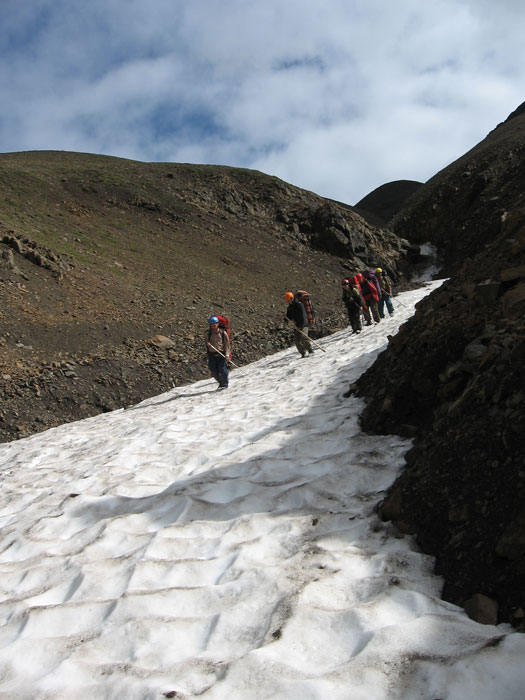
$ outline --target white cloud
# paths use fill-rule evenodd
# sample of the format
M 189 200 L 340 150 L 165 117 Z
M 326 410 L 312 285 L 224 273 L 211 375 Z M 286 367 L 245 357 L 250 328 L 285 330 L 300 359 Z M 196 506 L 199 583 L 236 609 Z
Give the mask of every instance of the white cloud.
M 68 0 L 34 0 L 31 13 L 23 3 L 9 2 L 0 27 L 0 47 L 5 57 L 0 86 L 0 150 L 59 149 L 96 152 L 140 159 L 220 163 L 257 168 L 318 193 L 353 203 L 379 185 L 392 179 L 426 179 L 472 147 L 524 100 L 525 49 L 520 30 L 525 9 L 511 0 L 496 4 L 466 0 L 443 0 L 439 3 L 369 1 L 366 5 L 355 0 L 264 0 L 194 0 L 190 3 L 174 3 L 170 0 L 93 0 L 88 5 Z

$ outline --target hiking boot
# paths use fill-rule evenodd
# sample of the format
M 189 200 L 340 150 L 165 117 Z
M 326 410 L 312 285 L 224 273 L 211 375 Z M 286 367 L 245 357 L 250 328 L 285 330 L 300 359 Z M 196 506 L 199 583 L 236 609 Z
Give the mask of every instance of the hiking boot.
M 219 385 L 221 386 L 217 387 L 217 391 L 223 390 L 228 388 L 228 386 L 226 385 Z

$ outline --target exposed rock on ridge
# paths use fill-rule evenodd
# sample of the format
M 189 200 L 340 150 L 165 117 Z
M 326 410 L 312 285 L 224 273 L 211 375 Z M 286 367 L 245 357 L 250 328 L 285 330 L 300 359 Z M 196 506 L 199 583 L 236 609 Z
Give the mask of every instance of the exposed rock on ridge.
M 468 258 L 474 257 L 483 246 L 491 244 L 502 229 L 506 219 L 525 206 L 525 102 L 503 123 L 499 125 L 479 144 L 449 166 L 438 173 L 408 199 L 405 205 L 388 224 L 397 234 L 413 243 L 431 242 L 444 252 L 444 273 L 449 274 L 457 271 Z

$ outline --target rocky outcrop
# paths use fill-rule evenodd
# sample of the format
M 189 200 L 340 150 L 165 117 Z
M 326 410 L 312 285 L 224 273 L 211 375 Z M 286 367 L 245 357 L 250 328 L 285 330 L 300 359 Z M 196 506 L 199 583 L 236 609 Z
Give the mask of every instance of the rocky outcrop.
M 15 270 L 22 276 L 28 278 L 17 268 L 12 251 L 14 251 L 33 264 L 51 271 L 56 278 L 60 278 L 65 270 L 69 270 L 69 265 L 50 250 L 25 237 L 21 238 L 16 236 L 12 230 L 10 233 L 2 237 L 1 242 L 10 249 L 3 252 L 2 257 L 6 261 L 11 270 Z
M 360 270 L 369 265 L 381 265 L 390 270 L 395 279 L 401 276 L 409 245 L 408 241 L 393 235 L 386 229 L 378 229 L 365 222 L 361 217 L 349 214 L 346 208 L 338 207 L 336 203 L 324 202 L 315 207 L 310 207 L 297 211 L 279 212 L 278 219 L 286 225 L 289 235 L 320 250 L 347 259 L 349 268 Z
M 319 196 L 311 192 L 294 187 L 276 178 L 271 178 L 260 173 L 233 168 L 222 168 L 220 172 L 203 182 L 199 191 L 182 195 L 197 206 L 205 206 L 207 211 L 222 215 L 226 212 L 242 219 L 248 224 L 254 218 L 267 222 L 274 235 L 293 246 L 306 245 L 345 259 L 351 268 L 360 269 L 367 265 L 382 265 L 388 268 L 396 278 L 401 275 L 409 243 L 383 226 L 369 223 L 349 206 Z M 172 172 L 172 180 L 176 177 Z

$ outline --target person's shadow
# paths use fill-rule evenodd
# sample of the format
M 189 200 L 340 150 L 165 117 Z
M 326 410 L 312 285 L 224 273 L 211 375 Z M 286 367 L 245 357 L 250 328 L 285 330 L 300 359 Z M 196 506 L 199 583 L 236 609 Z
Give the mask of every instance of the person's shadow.
M 139 404 L 131 406 L 125 408 L 125 411 L 136 410 L 144 409 L 153 406 L 159 406 L 179 399 L 199 397 L 200 396 L 211 393 L 215 393 L 216 389 L 207 389 L 207 390 L 191 393 L 185 393 L 177 394 L 161 401 L 154 401 L 147 400 L 147 403 L 143 402 Z

